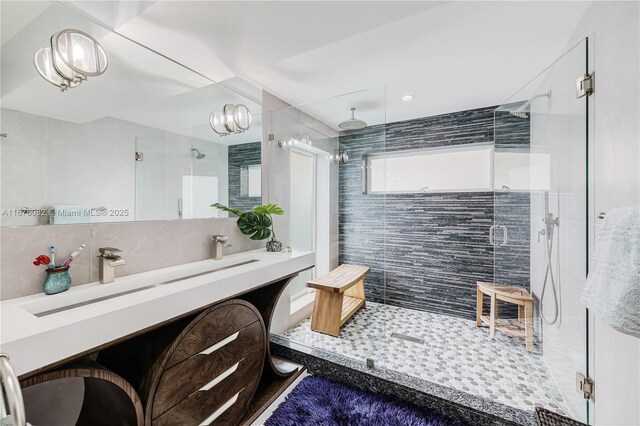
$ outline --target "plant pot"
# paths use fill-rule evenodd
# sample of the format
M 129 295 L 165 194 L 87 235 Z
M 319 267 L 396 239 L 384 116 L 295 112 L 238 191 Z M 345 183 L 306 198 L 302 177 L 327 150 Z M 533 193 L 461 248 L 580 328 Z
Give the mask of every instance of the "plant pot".
M 266 250 L 269 252 L 278 252 L 282 251 L 282 246 L 283 246 L 282 242 L 273 237 L 272 237 L 267 241 L 266 246 Z
M 50 295 L 58 293 L 63 292 L 69 289 L 71 285 L 71 278 L 69 272 L 69 266 L 62 266 L 55 268 L 46 270 L 47 273 L 47 277 L 43 285 L 43 291 L 45 295 Z

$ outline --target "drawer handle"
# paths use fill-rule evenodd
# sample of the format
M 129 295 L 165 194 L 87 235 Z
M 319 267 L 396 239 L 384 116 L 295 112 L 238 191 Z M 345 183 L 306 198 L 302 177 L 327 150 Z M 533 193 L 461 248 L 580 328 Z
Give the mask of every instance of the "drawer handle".
M 207 418 L 202 422 L 201 422 L 199 426 L 208 426 L 227 410 L 237 402 L 239 395 L 245 388 L 243 388 L 236 394 Z
M 194 393 L 198 392 L 207 391 L 209 390 L 228 377 L 236 371 L 239 365 L 244 359 L 244 358 L 238 362 L 230 368 L 222 373 L 211 381 L 203 386 Z
M 198 355 L 208 355 L 226 345 L 235 340 L 236 340 L 239 335 L 239 331 L 232 335 L 231 335 L 217 343 L 202 351 L 197 354 Z

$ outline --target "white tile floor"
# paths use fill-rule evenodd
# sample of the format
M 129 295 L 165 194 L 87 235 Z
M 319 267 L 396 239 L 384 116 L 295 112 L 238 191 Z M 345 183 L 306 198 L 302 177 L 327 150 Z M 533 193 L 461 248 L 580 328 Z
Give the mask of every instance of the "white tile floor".
M 564 415 L 569 414 L 563 399 L 551 377 L 537 346 L 532 353 L 527 352 L 522 340 L 505 336 L 498 333 L 497 340 L 491 340 L 485 327 L 476 327 L 475 321 L 368 302 L 366 309 L 360 310 L 343 327 L 338 338 L 311 331 L 309 318 L 284 334 L 291 341 L 365 362 L 367 358 L 375 359 L 376 368 L 389 369 L 446 386 L 516 408 L 529 411 L 538 405 Z M 423 339 L 425 343 L 416 343 L 391 336 L 392 332 Z

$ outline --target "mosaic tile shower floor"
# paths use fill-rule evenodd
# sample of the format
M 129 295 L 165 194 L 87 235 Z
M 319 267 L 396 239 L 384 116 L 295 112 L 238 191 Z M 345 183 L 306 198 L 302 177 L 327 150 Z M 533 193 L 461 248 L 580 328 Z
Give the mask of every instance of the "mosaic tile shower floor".
M 423 380 L 434 382 L 477 396 L 483 397 L 514 408 L 530 411 L 539 406 L 564 415 L 568 414 L 566 404 L 553 381 L 537 345 L 531 353 L 527 352 L 522 340 L 497 333 L 497 340 L 490 340 L 487 327 L 476 327 L 475 321 L 375 303 L 367 301 L 367 308 L 359 311 L 343 327 L 338 338 L 311 331 L 309 318 L 285 333 L 285 337 L 297 343 L 364 362 L 368 358 L 373 358 L 377 367 L 404 373 Z M 423 344 L 390 336 L 392 332 L 425 340 Z

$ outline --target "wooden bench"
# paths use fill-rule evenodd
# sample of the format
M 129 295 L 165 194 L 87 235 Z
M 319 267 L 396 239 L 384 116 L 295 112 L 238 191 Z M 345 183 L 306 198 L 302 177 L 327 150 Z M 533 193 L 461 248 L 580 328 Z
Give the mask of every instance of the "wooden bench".
M 488 324 L 490 328 L 490 337 L 495 339 L 495 331 L 497 330 L 505 334 L 517 337 L 524 338 L 527 350 L 532 352 L 533 348 L 533 299 L 528 291 L 521 287 L 502 285 L 477 281 L 477 308 L 476 323 L 478 327 L 484 323 Z M 519 327 L 515 329 L 506 325 L 500 325 L 500 321 L 498 317 L 499 308 L 498 301 L 504 301 L 518 305 L 518 322 Z M 490 297 L 490 310 L 489 317 L 483 315 L 483 296 L 486 295 Z
M 307 282 L 307 286 L 316 289 L 314 306 L 311 325 L 312 330 L 332 335 L 338 336 L 342 325 L 359 309 L 365 306 L 364 278 L 370 271 L 370 267 L 356 265 L 342 264 L 331 272 L 317 279 Z

